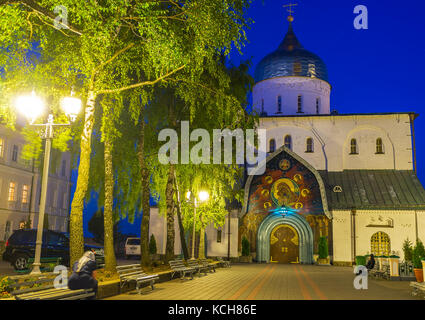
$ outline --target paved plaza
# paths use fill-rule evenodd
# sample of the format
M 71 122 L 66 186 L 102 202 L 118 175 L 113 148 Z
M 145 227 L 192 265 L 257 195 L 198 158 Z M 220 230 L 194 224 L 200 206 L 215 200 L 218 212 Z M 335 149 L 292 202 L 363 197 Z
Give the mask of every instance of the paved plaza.
M 104 299 L 107 300 L 414 300 L 421 299 L 412 296 L 408 281 L 391 281 L 368 279 L 368 290 L 356 290 L 353 285 L 354 276 L 353 269 L 349 267 L 319 266 L 291 264 L 293 265 L 275 264 L 236 264 L 229 268 L 218 268 L 216 273 L 208 273 L 208 275 L 195 276 L 193 280 L 185 280 L 175 279 L 171 281 L 156 284 L 154 292 L 148 288 L 144 288 L 141 295 L 134 291 Z

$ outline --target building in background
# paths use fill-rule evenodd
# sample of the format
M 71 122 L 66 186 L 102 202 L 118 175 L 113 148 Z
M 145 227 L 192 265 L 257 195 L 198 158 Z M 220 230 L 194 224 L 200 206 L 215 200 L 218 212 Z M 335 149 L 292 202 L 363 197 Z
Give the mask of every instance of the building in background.
M 22 149 L 25 144 L 24 138 L 18 131 L 14 131 L 4 126 L 0 126 L 0 241 L 6 241 L 13 231 L 24 227 L 29 218 L 31 228 L 37 228 L 41 188 L 41 175 L 38 168 L 35 167 L 33 161 L 24 160 L 21 156 Z M 60 158 L 56 160 L 53 156 L 50 161 L 56 161 L 55 165 L 51 165 L 51 169 L 56 168 L 56 172 L 50 173 L 47 193 L 46 206 L 46 215 L 50 230 L 54 230 L 62 232 L 66 232 L 68 228 L 70 190 L 71 184 L 70 177 L 71 173 L 70 162 L 71 158 L 70 153 L 61 153 Z
M 330 100 L 331 88 L 325 63 L 315 54 L 305 49 L 297 39 L 292 26 L 293 17 L 290 16 L 288 32 L 277 50 L 265 57 L 256 67 L 253 91 L 253 106 L 260 115 L 260 128 L 267 130 L 268 155 L 266 172 L 262 175 L 249 177 L 245 187 L 245 205 L 240 214 L 239 239 L 239 253 L 241 249 L 241 238 L 246 237 L 249 241 L 254 259 L 261 262 L 294 263 L 314 263 L 317 257 L 319 237 L 327 237 L 331 261 L 336 265 L 351 265 L 359 254 L 398 255 L 403 259 L 402 242 L 408 238 L 413 243 L 418 239 L 425 241 L 425 190 L 416 175 L 414 125 L 417 113 L 357 114 L 341 114 L 332 110 Z

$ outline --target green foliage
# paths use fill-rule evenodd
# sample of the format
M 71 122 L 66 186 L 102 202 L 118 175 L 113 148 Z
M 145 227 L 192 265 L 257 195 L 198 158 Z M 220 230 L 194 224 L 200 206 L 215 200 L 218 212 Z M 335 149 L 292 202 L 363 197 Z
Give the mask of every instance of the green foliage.
M 412 261 L 413 253 L 413 245 L 411 241 L 407 238 L 403 243 L 403 247 L 402 247 L 404 254 L 404 260 L 407 261 Z
M 0 277 L 0 298 L 9 298 L 10 296 L 10 294 L 9 294 L 11 290 L 10 285 L 14 283 L 13 282 L 8 276 L 2 276 L 4 277 Z
M 243 237 L 242 240 L 242 256 L 249 256 L 250 254 L 250 244 L 247 238 L 245 237 Z
M 328 256 L 328 244 L 327 237 L 321 236 L 323 237 L 320 237 L 318 246 L 319 256 L 320 259 L 326 259 Z
M 418 239 L 415 246 L 413 250 L 412 263 L 413 261 L 414 268 L 421 269 L 422 269 L 422 260 L 425 260 L 425 249 L 423 243 Z
M 149 245 L 149 253 L 151 254 L 155 254 L 157 253 L 157 249 L 156 240 L 154 234 L 152 234 L 150 238 Z

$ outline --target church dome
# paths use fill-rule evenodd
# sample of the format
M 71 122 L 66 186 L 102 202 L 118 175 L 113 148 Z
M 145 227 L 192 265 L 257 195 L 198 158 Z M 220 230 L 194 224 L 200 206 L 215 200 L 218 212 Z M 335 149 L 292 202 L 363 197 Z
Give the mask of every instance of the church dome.
M 255 72 L 255 83 L 265 80 L 278 77 L 285 77 L 294 76 L 314 78 L 323 80 L 328 82 L 328 78 L 327 67 L 321 58 L 305 49 L 298 40 L 293 30 L 291 21 L 290 23 L 288 31 L 284 39 L 276 51 L 275 51 L 263 58 L 257 66 Z

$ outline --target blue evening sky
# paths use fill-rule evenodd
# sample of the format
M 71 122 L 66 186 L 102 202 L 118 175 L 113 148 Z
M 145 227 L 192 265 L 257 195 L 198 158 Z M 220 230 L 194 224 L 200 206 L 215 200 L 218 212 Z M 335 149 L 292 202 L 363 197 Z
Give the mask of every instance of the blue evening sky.
M 425 140 L 425 62 L 425 2 L 421 0 L 407 0 L 403 1 L 385 0 L 294 0 L 298 5 L 295 9 L 294 31 L 304 47 L 320 56 L 327 65 L 330 82 L 332 86 L 331 108 L 336 109 L 341 113 L 358 113 L 413 112 L 421 114 L 415 123 L 417 150 L 418 176 L 425 184 L 425 152 L 422 147 Z M 231 54 L 231 61 L 236 64 L 252 57 L 251 75 L 254 76 L 254 68 L 263 57 L 276 49 L 284 37 L 288 26 L 286 10 L 282 6 L 290 1 L 266 0 L 255 0 L 248 13 L 255 22 L 247 32 L 249 43 L 244 49 L 241 57 L 236 51 Z M 352 24 L 356 15 L 352 12 L 357 5 L 364 5 L 368 7 L 369 23 L 368 30 L 356 30 Z M 124 221 L 120 224 L 124 233 L 140 234 L 140 218 L 132 225 Z M 87 231 L 87 222 L 96 209 L 96 204 L 92 201 L 88 206 L 85 213 L 84 227 Z

